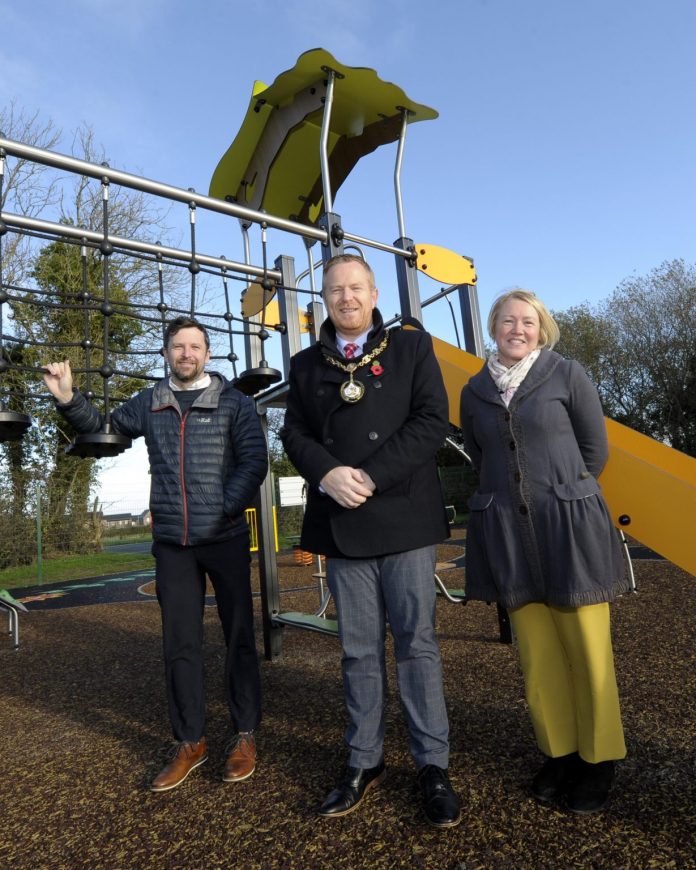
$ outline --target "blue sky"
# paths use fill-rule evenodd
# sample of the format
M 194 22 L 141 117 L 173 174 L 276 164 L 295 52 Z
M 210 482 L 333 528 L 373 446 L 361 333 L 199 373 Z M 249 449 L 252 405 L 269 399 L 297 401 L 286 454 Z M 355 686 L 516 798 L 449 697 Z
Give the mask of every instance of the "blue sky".
M 78 124 L 88 122 L 115 167 L 206 193 L 213 170 L 234 137 L 245 114 L 254 79 L 270 83 L 308 48 L 325 47 L 344 65 L 374 67 L 382 79 L 397 83 L 412 99 L 436 108 L 440 118 L 409 127 L 402 177 L 406 231 L 416 241 L 443 245 L 475 259 L 482 314 L 497 294 L 516 284 L 535 290 L 553 309 L 606 298 L 621 280 L 676 257 L 695 260 L 696 118 L 694 113 L 696 4 L 691 0 L 450 0 L 434 3 L 361 0 L 316 4 L 301 0 L 257 0 L 252 4 L 171 0 L 72 0 L 20 3 L 0 1 L 0 103 L 11 100 L 52 120 L 65 131 L 65 151 Z M 349 231 L 391 243 L 398 235 L 393 189 L 394 145 L 365 158 L 337 194 L 335 208 Z M 238 229 L 200 220 L 198 250 L 241 259 Z M 395 313 L 392 263 L 375 262 L 385 313 Z M 426 313 L 426 326 L 449 341 L 454 337 L 444 308 Z M 296 253 L 300 272 L 306 261 L 273 233 L 270 254 Z M 422 297 L 437 292 L 438 284 L 422 279 Z M 185 238 L 187 214 L 181 210 L 181 235 Z

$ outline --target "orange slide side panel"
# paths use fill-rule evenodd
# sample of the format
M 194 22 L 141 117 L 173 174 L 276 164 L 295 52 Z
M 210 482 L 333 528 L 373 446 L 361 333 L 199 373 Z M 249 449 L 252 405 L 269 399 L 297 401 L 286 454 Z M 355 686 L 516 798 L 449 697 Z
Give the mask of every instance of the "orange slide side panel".
M 614 523 L 635 539 L 690 573 L 696 575 L 696 460 L 653 439 L 606 418 L 610 452 L 608 462 L 600 480 Z M 434 348 L 443 374 L 450 405 L 450 422 L 459 427 L 459 399 L 462 387 L 483 365 L 483 360 L 433 337 Z M 628 525 L 619 525 L 619 517 L 629 517 Z

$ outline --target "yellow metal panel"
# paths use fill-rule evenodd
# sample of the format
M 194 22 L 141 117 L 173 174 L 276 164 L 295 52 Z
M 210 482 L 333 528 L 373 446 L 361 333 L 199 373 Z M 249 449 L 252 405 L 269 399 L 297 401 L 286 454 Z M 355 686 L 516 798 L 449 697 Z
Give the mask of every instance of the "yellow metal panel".
M 696 460 L 657 441 L 606 418 L 606 423 L 610 449 L 609 460 L 600 480 L 614 523 L 640 542 L 690 573 L 696 575 Z M 461 390 L 471 377 L 481 369 L 484 361 L 434 337 L 435 352 L 441 367 L 450 405 L 450 422 L 459 427 L 459 407 Z M 619 517 L 629 517 L 629 525 L 619 524 Z
M 328 67 L 337 72 L 327 147 L 332 192 L 336 193 L 359 159 L 382 145 L 397 140 L 401 130 L 402 109 L 408 110 L 408 123 L 437 118 L 437 111 L 413 101 L 395 84 L 381 80 L 373 69 L 344 66 L 324 49 L 314 49 L 301 55 L 294 68 L 281 73 L 269 87 L 256 81 L 243 124 L 230 147 L 220 160 L 211 180 L 210 195 L 222 199 L 231 195 L 240 204 L 306 223 L 315 223 L 324 209 L 319 147 Z
M 281 322 L 281 320 L 278 301 L 274 299 L 266 305 L 265 324 L 269 327 L 275 326 Z
M 265 189 L 259 201 L 261 207 L 270 213 L 297 219 L 302 209 L 303 200 L 310 197 L 317 178 L 317 169 L 319 157 L 319 144 L 322 118 L 320 113 L 315 113 L 293 129 L 283 142 L 282 146 L 274 156 L 268 170 Z M 335 134 L 329 133 L 327 148 L 330 166 L 332 152 L 338 138 Z M 313 224 L 320 215 L 310 204 L 310 219 Z M 294 194 L 288 199 L 289 190 Z
M 256 511 L 253 507 L 245 511 L 245 517 L 249 527 L 250 537 L 250 552 L 257 552 L 259 548 L 258 539 L 258 533 L 256 517 Z
M 272 299 L 266 306 L 264 324 L 269 327 L 276 326 L 280 321 L 280 314 L 278 300 Z M 244 306 L 242 306 L 242 312 L 244 316 L 252 316 L 244 312 Z M 260 312 L 257 312 L 259 316 L 260 319 Z
M 307 311 L 300 309 L 299 313 L 300 333 L 308 333 L 312 331 L 313 325 L 313 319 Z
M 245 516 L 249 527 L 250 535 L 250 552 L 258 552 L 259 548 L 258 531 L 256 513 L 256 508 L 251 508 L 245 510 Z M 274 504 L 273 509 L 273 520 L 275 548 L 276 554 L 279 549 L 276 508 Z
M 417 263 L 417 269 L 428 276 L 439 282 L 450 285 L 463 284 L 475 284 L 477 280 L 474 264 L 471 260 L 444 247 L 428 244 L 416 243 L 415 248 L 418 256 Z
M 268 305 L 274 297 L 276 292 L 276 288 L 274 284 L 270 289 L 264 291 L 260 283 L 254 281 L 242 292 L 241 299 L 241 312 L 243 317 L 250 317 L 256 315 L 262 310 L 264 303 Z
M 255 81 L 252 90 L 252 94 L 244 121 L 236 137 L 219 162 L 210 183 L 210 195 L 223 199 L 229 193 L 233 193 L 238 190 L 246 168 L 250 161 L 273 107 L 259 102 L 258 94 L 266 90 L 268 86 L 260 81 Z
M 243 317 L 249 317 L 260 314 L 263 306 L 263 290 L 260 284 L 253 282 L 241 297 L 241 312 Z M 270 327 L 278 325 L 281 321 L 279 304 L 275 297 L 275 287 L 265 292 L 266 303 L 265 324 Z M 299 315 L 300 333 L 309 333 L 312 326 L 310 318 L 306 311 L 300 310 Z

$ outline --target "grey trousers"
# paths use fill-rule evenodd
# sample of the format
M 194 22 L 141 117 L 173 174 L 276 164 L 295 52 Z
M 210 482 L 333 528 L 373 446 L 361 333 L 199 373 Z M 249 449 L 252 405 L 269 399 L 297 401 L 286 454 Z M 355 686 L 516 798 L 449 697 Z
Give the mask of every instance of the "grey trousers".
M 350 750 L 349 765 L 364 768 L 376 766 L 382 759 L 385 727 L 386 681 L 385 653 L 386 619 L 389 623 L 394 640 L 397 680 L 410 734 L 410 749 L 418 768 L 431 763 L 447 769 L 449 756 L 448 723 L 443 690 L 441 658 L 434 628 L 436 595 L 434 579 L 436 548 L 432 546 L 392 555 L 364 560 L 327 558 L 327 581 L 336 604 L 342 652 L 342 667 L 345 698 L 350 721 L 344 738 Z

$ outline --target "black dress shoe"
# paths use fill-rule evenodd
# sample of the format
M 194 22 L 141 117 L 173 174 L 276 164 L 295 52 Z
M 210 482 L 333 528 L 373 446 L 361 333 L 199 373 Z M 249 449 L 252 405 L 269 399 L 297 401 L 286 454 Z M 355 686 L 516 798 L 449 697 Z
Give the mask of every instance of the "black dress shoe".
M 536 799 L 543 803 L 551 803 L 564 795 L 575 777 L 580 759 L 577 752 L 554 758 L 548 758 L 534 777 L 531 784 L 531 792 Z
M 566 796 L 566 804 L 568 809 L 579 814 L 588 814 L 601 811 L 607 802 L 614 777 L 614 761 L 606 761 L 592 764 L 580 759 L 576 780 L 570 787 Z
M 384 760 L 378 765 L 368 769 L 347 766 L 343 776 L 337 787 L 330 793 L 318 810 L 318 815 L 326 817 L 338 817 L 348 814 L 358 807 L 367 791 L 384 780 L 386 774 Z
M 431 764 L 420 769 L 418 773 L 418 781 L 423 797 L 425 813 L 429 823 L 434 826 L 443 828 L 458 825 L 461 819 L 461 811 L 459 799 L 453 790 L 447 774 L 447 770 Z

